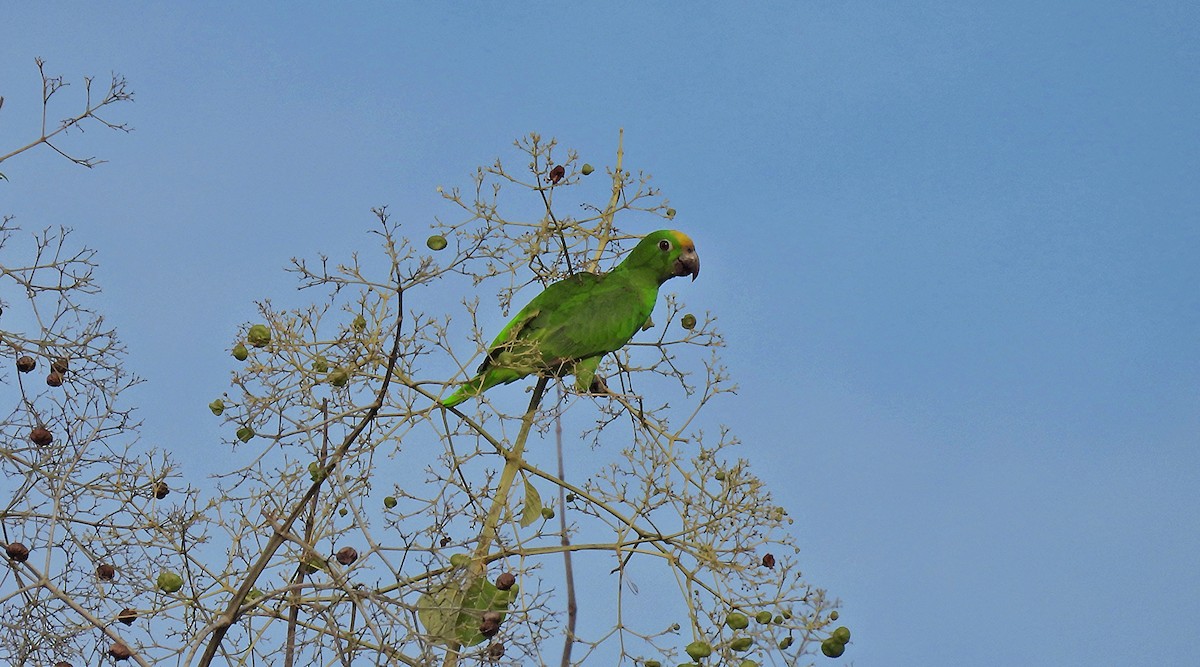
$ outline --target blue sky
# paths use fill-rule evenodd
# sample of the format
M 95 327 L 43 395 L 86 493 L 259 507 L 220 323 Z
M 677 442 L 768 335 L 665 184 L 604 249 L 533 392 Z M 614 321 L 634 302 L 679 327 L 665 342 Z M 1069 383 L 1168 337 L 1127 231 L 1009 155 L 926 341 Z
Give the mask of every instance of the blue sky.
M 535 130 L 608 164 L 622 127 L 628 163 L 653 173 L 703 257 L 704 274 L 685 291 L 688 301 L 717 315 L 728 337 L 727 361 L 742 390 L 721 416 L 746 442 L 743 452 L 793 511 L 808 578 L 840 597 L 855 640 L 844 659 L 858 665 L 1187 664 L 1200 650 L 1194 627 L 1200 616 L 1200 452 L 1200 11 L 1194 3 L 911 3 L 619 3 L 504 5 L 161 3 L 97 7 L 93 3 L 9 6 L 0 29 L 0 148 L 15 146 L 35 133 L 39 88 L 34 56 L 70 80 L 117 71 L 128 77 L 138 99 L 115 113 L 137 129 L 127 136 L 93 130 L 64 144 L 110 161 L 93 172 L 71 167 L 45 150 L 4 164 L 0 208 L 28 228 L 64 223 L 100 252 L 105 311 L 131 349 L 130 364 L 149 381 L 136 393 L 150 442 L 172 442 L 189 433 L 178 454 L 200 466 L 217 435 L 202 406 L 228 384 L 227 342 L 263 296 L 291 297 L 294 282 L 280 270 L 290 256 L 368 249 L 369 207 L 385 203 L 418 231 L 445 209 L 434 186 L 466 185 L 473 167 L 510 153 L 511 140 Z

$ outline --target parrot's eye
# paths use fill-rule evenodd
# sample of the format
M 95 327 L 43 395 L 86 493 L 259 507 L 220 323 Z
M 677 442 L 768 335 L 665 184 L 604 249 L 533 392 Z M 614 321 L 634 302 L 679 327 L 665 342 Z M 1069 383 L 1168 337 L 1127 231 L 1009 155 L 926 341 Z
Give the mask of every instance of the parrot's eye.
M 658 246 L 661 250 L 665 252 L 671 250 L 671 245 L 670 241 L 664 239 L 659 242 Z

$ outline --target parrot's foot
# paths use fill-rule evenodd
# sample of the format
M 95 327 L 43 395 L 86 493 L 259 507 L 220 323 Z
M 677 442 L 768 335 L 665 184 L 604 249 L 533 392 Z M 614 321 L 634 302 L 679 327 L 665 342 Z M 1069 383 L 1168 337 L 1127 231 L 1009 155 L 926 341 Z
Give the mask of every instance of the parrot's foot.
M 611 393 L 608 388 L 606 383 L 603 378 L 597 375 L 598 376 L 594 376 L 588 388 L 588 393 L 590 394 L 607 395 Z

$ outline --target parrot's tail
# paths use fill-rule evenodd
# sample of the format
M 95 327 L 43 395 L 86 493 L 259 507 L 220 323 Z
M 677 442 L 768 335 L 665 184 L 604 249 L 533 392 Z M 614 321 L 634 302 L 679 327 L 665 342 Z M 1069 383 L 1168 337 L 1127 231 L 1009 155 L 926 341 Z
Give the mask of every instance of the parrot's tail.
M 469 398 L 472 394 L 468 394 L 466 384 L 458 389 L 446 398 L 440 400 L 441 405 L 448 408 L 455 407 Z
M 439 402 L 446 408 L 457 406 L 469 398 L 477 396 L 498 384 L 507 384 L 521 378 L 525 374 L 506 368 L 493 368 L 463 384 L 449 396 Z

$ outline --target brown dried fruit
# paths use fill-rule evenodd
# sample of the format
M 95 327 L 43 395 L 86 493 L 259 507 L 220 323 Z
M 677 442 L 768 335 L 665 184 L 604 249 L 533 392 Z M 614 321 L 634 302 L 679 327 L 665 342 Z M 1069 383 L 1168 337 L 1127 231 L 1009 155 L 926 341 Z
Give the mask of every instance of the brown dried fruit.
M 339 550 L 335 555 L 338 562 L 342 565 L 349 565 L 355 562 L 358 558 L 358 552 L 352 547 L 347 546 Z
M 490 660 L 496 660 L 504 656 L 505 650 L 505 645 L 501 642 L 494 642 L 488 648 L 487 655 Z
M 32 356 L 25 355 L 17 359 L 16 366 L 19 372 L 26 373 L 30 372 L 36 368 L 36 361 Z
M 504 572 L 498 576 L 495 582 L 495 587 L 499 590 L 506 591 L 512 588 L 516 582 L 515 576 L 510 572 Z
M 40 426 L 31 430 L 30 439 L 35 445 L 44 446 L 51 444 L 53 441 L 53 435 L 49 430 Z
M 118 642 L 114 642 L 110 647 L 108 652 L 111 657 L 119 661 L 127 660 L 132 656 L 132 652 L 125 644 Z
M 70 662 L 63 661 L 59 661 L 54 664 L 54 667 L 73 667 Z
M 97 567 L 96 572 L 99 579 L 103 581 L 112 581 L 115 576 L 115 567 L 109 564 L 102 564 Z
M 63 377 L 61 373 L 55 372 L 53 371 L 47 375 L 46 380 L 46 384 L 51 387 L 60 387 L 63 383 Z
M 489 638 L 498 633 L 502 615 L 496 611 L 488 611 L 483 614 L 479 628 L 479 632 L 485 637 Z
M 51 365 L 52 370 L 60 374 L 65 374 L 69 368 L 69 363 L 67 358 L 63 357 L 55 360 Z
M 28 547 L 22 543 L 16 542 L 6 545 L 6 554 L 13 562 L 27 562 L 30 551 Z
M 775 568 L 776 560 L 773 554 L 768 553 L 763 557 L 762 562 L 763 565 L 768 568 Z
M 549 174 L 549 179 L 552 184 L 557 184 L 565 175 L 565 168 L 561 165 L 553 167 Z
M 127 625 L 132 625 L 138 616 L 136 610 L 129 608 L 125 608 L 116 617 L 118 621 Z
M 166 481 L 161 481 L 154 482 L 151 486 L 151 491 L 156 499 L 163 499 L 170 493 L 170 489 Z

